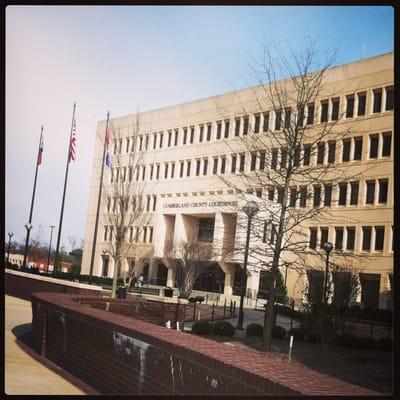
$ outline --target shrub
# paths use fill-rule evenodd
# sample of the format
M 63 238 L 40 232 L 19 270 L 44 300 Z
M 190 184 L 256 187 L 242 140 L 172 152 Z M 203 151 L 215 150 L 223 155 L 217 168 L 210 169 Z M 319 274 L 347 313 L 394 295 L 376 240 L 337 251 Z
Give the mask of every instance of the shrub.
M 213 334 L 224 336 L 232 336 L 235 334 L 235 330 L 232 324 L 226 321 L 218 321 L 213 324 L 212 328 Z
M 249 336 L 262 336 L 263 332 L 263 326 L 259 324 L 255 323 L 251 323 L 253 324 L 249 324 L 246 328 L 246 335 Z
M 294 337 L 294 339 L 302 341 L 306 339 L 306 336 L 307 334 L 305 330 L 301 328 L 291 328 L 287 333 L 289 338 L 292 334 Z
M 370 337 L 357 337 L 355 341 L 355 347 L 358 349 L 375 349 L 376 342 L 375 339 L 374 339 Z
M 386 351 L 392 351 L 392 339 L 387 337 L 382 337 L 384 338 L 379 338 L 376 342 L 376 348 L 377 350 Z
M 345 334 L 337 336 L 335 342 L 336 345 L 347 347 L 355 347 L 356 337 L 354 334 L 346 333 Z
M 191 332 L 193 333 L 200 334 L 210 334 L 212 329 L 212 325 L 209 322 L 205 321 L 197 321 L 193 323 L 193 324 Z
M 272 329 L 272 337 L 280 338 L 284 338 L 286 335 L 286 331 L 283 327 L 276 325 L 274 325 Z

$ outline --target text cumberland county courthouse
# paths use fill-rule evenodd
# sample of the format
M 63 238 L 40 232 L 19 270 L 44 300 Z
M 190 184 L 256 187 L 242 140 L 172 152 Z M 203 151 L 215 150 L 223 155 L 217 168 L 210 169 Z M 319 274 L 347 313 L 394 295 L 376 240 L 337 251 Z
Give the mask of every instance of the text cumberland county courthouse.
M 176 279 L 173 248 L 181 243 L 195 241 L 198 245 L 207 247 L 209 258 L 203 265 L 194 285 L 195 290 L 218 293 L 228 299 L 240 293 L 241 272 L 243 267 L 247 217 L 241 209 L 248 199 L 262 202 L 267 209 L 257 214 L 259 221 L 266 212 L 273 213 L 279 205 L 279 189 L 268 185 L 251 187 L 239 178 L 243 174 L 250 176 L 268 168 L 277 169 L 287 155 L 282 148 L 269 149 L 268 135 L 282 128 L 275 112 L 266 101 L 262 110 L 256 96 L 263 97 L 261 86 L 133 115 L 111 119 L 111 166 L 104 169 L 103 190 L 93 271 L 93 275 L 113 277 L 114 263 L 108 247 L 114 229 L 107 214 L 119 211 L 113 207 L 110 186 L 118 178 L 144 188 L 139 199 L 148 218 L 143 226 L 133 226 L 127 231 L 125 240 L 134 243 L 124 260 L 124 270 L 135 269 L 136 276 L 142 272 L 148 284 L 174 287 Z M 317 131 L 321 124 L 335 122 L 338 130 L 348 131 L 347 137 L 332 136 L 314 149 L 306 144 L 299 149 L 301 162 L 309 166 L 334 164 L 336 168 L 344 168 L 352 177 L 303 187 L 294 188 L 291 207 L 306 209 L 321 205 L 329 210 L 330 218 L 305 220 L 302 226 L 302 233 L 307 244 L 304 254 L 311 261 L 300 268 L 293 257 L 281 270 L 290 297 L 298 304 L 311 300 L 306 291 L 322 289 L 326 255 L 322 245 L 328 240 L 335 246 L 331 254 L 332 265 L 342 267 L 330 274 L 332 292 L 329 301 L 340 300 L 340 286 L 352 287 L 351 301 L 362 302 L 365 307 L 391 308 L 393 259 L 393 161 L 394 61 L 393 52 L 327 70 L 319 98 L 307 106 L 304 123 Z M 106 121 L 98 122 L 83 258 L 82 273 L 89 274 L 102 160 Z M 268 263 L 252 253 L 252 246 L 261 246 L 275 240 L 273 229 L 266 225 L 264 234 L 258 235 L 251 231 L 246 295 L 254 300 L 268 277 Z M 266 152 L 254 152 L 245 143 L 253 134 L 265 141 Z M 129 173 L 128 155 L 133 151 L 141 153 L 140 167 Z M 283 111 L 289 118 L 294 106 Z M 119 157 L 120 165 L 112 161 Z

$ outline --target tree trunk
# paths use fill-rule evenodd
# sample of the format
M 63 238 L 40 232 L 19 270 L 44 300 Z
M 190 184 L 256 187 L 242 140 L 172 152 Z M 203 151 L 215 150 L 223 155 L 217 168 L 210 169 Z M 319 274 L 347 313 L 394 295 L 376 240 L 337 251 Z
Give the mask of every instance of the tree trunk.
M 266 308 L 264 316 L 264 324 L 262 346 L 263 351 L 271 352 L 272 336 L 272 329 L 274 318 L 274 311 L 275 289 L 276 273 L 272 270 L 272 278 L 270 282 L 270 286 L 269 288 Z
M 116 298 L 117 284 L 118 275 L 119 269 L 119 265 L 120 263 L 119 258 L 116 258 L 115 261 L 113 275 L 113 279 L 111 296 L 112 298 Z

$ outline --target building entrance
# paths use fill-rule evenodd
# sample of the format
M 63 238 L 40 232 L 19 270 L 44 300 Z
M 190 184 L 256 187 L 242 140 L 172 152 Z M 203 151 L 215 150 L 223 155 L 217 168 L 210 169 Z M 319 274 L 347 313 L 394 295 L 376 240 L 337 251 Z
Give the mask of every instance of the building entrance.
M 196 280 L 193 287 L 194 290 L 206 291 L 210 292 L 219 293 L 223 293 L 224 289 L 225 274 L 217 263 L 214 263 L 204 269 L 201 274 Z

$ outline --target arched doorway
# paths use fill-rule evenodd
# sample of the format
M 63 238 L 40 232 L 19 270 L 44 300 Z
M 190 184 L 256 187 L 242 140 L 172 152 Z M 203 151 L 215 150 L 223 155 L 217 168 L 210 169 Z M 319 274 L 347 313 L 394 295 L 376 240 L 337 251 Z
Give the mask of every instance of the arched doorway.
M 213 263 L 203 269 L 203 270 L 194 283 L 193 288 L 195 290 L 205 291 L 217 293 L 223 293 L 224 290 L 225 274 L 220 267 L 218 263 Z

